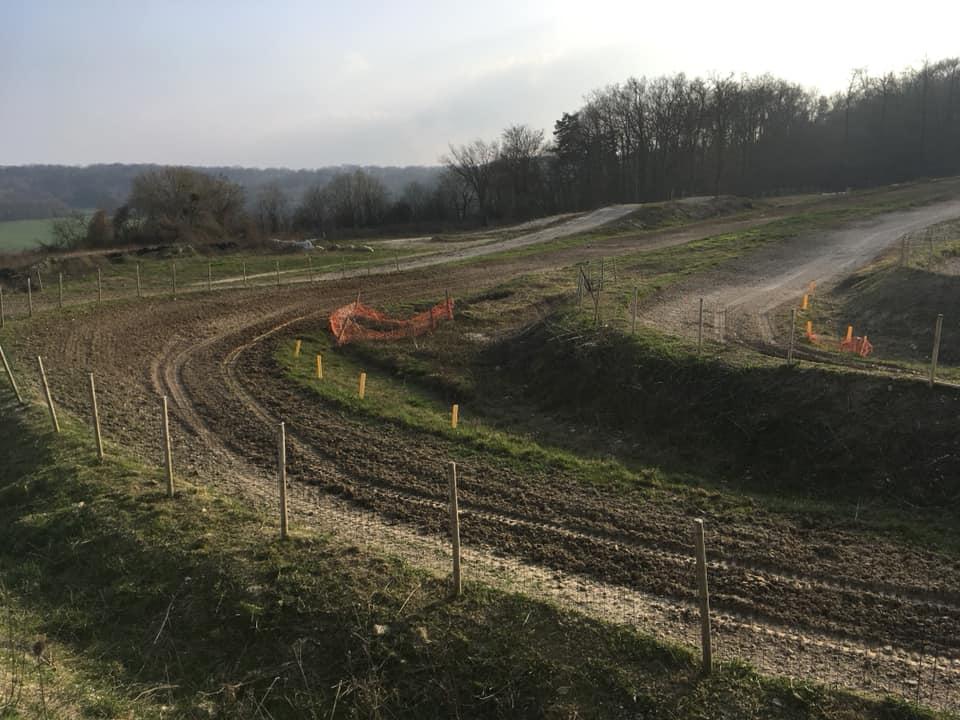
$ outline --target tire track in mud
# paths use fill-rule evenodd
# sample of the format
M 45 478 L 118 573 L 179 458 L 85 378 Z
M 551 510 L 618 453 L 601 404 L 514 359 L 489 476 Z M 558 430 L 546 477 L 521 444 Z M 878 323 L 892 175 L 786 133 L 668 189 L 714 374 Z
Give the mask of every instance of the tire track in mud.
M 496 547 L 534 561 L 545 560 L 556 567 L 556 557 L 538 557 L 530 551 L 531 547 L 567 548 L 572 553 L 583 551 L 584 544 L 607 547 L 636 561 L 644 556 L 657 556 L 678 567 L 687 581 L 690 576 L 688 569 L 693 562 L 688 557 L 655 548 L 631 547 L 629 542 L 592 535 L 578 530 L 503 514 L 466 502 L 462 505 L 464 538 L 475 535 L 479 545 L 485 545 L 485 530 L 494 532 L 503 527 L 522 528 L 532 536 L 511 547 Z M 829 652 L 835 661 L 838 653 L 877 667 L 884 664 L 900 664 L 912 674 L 921 662 L 902 650 L 872 650 L 840 634 L 800 634 L 782 629 L 781 625 L 750 620 L 752 607 L 748 601 L 740 616 L 721 611 L 717 625 L 726 632 L 744 632 L 793 644 L 803 648 Z M 377 486 L 364 489 L 381 500 L 366 503 L 362 493 L 349 492 L 352 500 L 367 504 L 373 509 L 383 511 L 384 506 L 393 505 L 392 516 L 405 515 L 398 509 L 411 506 L 421 529 L 430 532 L 442 532 L 446 506 L 443 499 Z M 221 365 L 225 380 L 231 392 L 241 398 L 252 414 L 269 426 L 279 418 L 258 402 L 254 396 L 250 378 L 244 376 L 242 356 L 285 327 L 304 319 L 297 317 L 259 334 L 252 340 L 236 346 L 226 354 Z M 298 476 L 312 474 L 328 477 L 323 484 L 329 486 L 331 476 L 340 472 L 321 461 L 310 462 L 311 442 L 303 437 L 300 429 L 288 433 Z M 769 575 L 767 582 L 785 583 L 806 591 L 841 590 L 862 597 L 864 588 L 856 588 L 795 575 Z M 688 616 L 692 606 L 691 594 L 681 581 L 667 606 L 682 616 Z M 942 669 L 944 678 L 960 679 L 960 670 L 952 658 L 927 656 L 926 663 L 936 662 Z M 736 562 L 714 561 L 709 564 L 713 573 L 740 567 Z M 591 568 L 567 563 L 563 570 L 583 576 L 592 574 Z M 899 600 L 895 595 L 873 591 L 871 600 Z M 613 593 L 637 593 L 636 588 L 614 588 Z M 944 612 L 956 612 L 956 606 L 945 604 L 937 608 Z M 641 591 L 637 596 L 649 602 L 649 595 Z M 782 665 L 768 670 L 784 672 Z M 443 496 L 439 482 L 437 496 Z M 724 598 L 722 592 L 715 594 L 716 598 Z M 298 422 L 292 427 L 303 428 Z
M 274 450 L 271 423 L 280 416 L 287 420 L 294 438 L 291 479 L 319 478 L 322 483 L 296 482 L 305 519 L 313 506 L 336 504 L 318 523 L 329 531 L 370 507 L 377 511 L 369 525 L 386 538 L 387 552 L 400 552 L 424 530 L 438 538 L 445 528 L 441 462 L 404 452 L 402 442 L 384 457 L 358 465 L 343 448 L 333 447 L 323 434 L 365 424 L 326 408 L 318 416 L 317 407 L 275 376 L 270 345 L 285 328 L 355 296 L 355 287 L 330 283 L 317 297 L 303 298 L 303 288 L 265 297 L 265 293 L 244 294 L 264 306 L 244 307 L 233 298 L 202 298 L 157 306 L 157 317 L 148 319 L 133 308 L 121 309 L 107 326 L 89 333 L 89 327 L 54 321 L 56 340 L 70 347 L 76 364 L 100 364 L 119 384 L 106 401 L 118 432 L 143 446 L 142 434 L 125 426 L 131 410 L 142 426 L 144 411 L 131 397 L 164 393 L 172 396 L 175 439 L 202 473 L 270 504 Z M 856 688 L 897 689 L 897 682 L 916 674 L 918 656 L 911 651 L 920 635 L 933 634 L 949 638 L 935 661 L 949 682 L 926 701 L 957 708 L 957 565 L 894 551 L 892 558 L 884 558 L 884 548 L 870 550 L 861 575 L 841 572 L 862 547 L 833 563 L 813 555 L 789 554 L 789 545 L 811 545 L 812 537 L 803 534 L 767 548 L 766 519 L 759 518 L 761 529 L 746 521 L 721 530 L 710 553 L 725 559 L 711 563 L 717 627 L 725 630 L 725 641 L 768 672 L 806 675 Z M 575 507 L 582 496 L 538 498 L 535 487 L 510 488 L 518 479 L 497 466 L 486 467 L 467 460 L 463 486 L 464 535 L 473 569 L 501 587 L 505 581 L 489 568 L 505 566 L 531 582 L 551 584 L 561 567 L 562 588 L 547 587 L 543 596 L 614 619 L 644 618 L 643 627 L 686 642 L 693 641 L 692 578 L 683 552 L 690 546 L 669 523 L 689 525 L 689 518 L 705 514 L 710 525 L 720 526 L 724 518 L 701 508 L 672 508 L 663 522 L 651 523 L 644 515 L 664 511 L 633 500 L 626 510 L 602 502 Z M 826 595 L 832 605 L 856 607 L 856 618 L 872 613 L 887 619 L 869 624 L 845 623 L 826 607 L 828 622 L 816 623 L 792 613 L 791 602 L 815 619 L 824 606 L 806 604 L 809 596 Z M 904 613 L 919 616 L 903 625 L 896 649 L 874 649 L 870 640 Z M 383 277 L 391 297 L 423 296 L 423 278 Z M 82 397 L 82 376 L 73 370 L 55 386 L 64 397 Z M 847 548 L 863 540 L 827 531 L 819 542 Z M 886 686 L 867 683 L 860 663 L 870 664 L 872 677 L 885 677 Z M 788 663 L 769 646 L 794 647 Z M 926 612 L 943 627 L 928 629 L 919 621 Z M 421 440 L 393 429 L 387 440 Z M 417 468 L 405 477 L 394 469 L 405 461 Z M 369 451 L 372 447 L 369 433 L 356 435 Z M 83 400 L 65 403 L 83 414 Z M 531 508 L 549 519 L 534 523 Z M 413 523 L 396 526 L 392 519 L 404 517 Z M 551 477 L 532 478 L 546 486 Z M 877 584 L 874 574 L 891 576 Z
M 671 573 L 664 567 L 676 565 L 680 576 L 669 596 L 690 602 L 690 591 L 686 589 L 689 573 L 682 572 L 689 566 L 689 560 L 674 553 L 659 551 L 649 552 L 646 548 L 630 549 L 628 542 L 595 536 L 565 527 L 559 527 L 544 523 L 535 523 L 473 507 L 467 502 L 464 506 L 464 526 L 465 538 L 476 536 L 478 541 L 491 534 L 496 535 L 502 527 L 524 527 L 529 537 L 521 537 L 499 549 L 540 560 L 556 561 L 555 552 L 549 553 L 547 557 L 538 557 L 536 551 L 547 547 L 563 549 L 573 558 L 584 550 L 584 544 L 608 548 L 628 558 L 637 567 L 644 567 L 653 577 Z M 437 498 L 424 497 L 377 487 L 372 492 L 379 493 L 383 502 L 372 502 L 349 484 L 335 489 L 350 497 L 353 501 L 383 510 L 385 506 L 392 506 L 392 516 L 402 515 L 399 511 L 406 507 L 407 514 L 419 518 L 421 529 L 441 533 L 444 520 L 443 502 Z M 236 345 L 224 356 L 222 348 L 217 355 L 224 358 L 221 362 L 223 375 L 218 380 L 226 383 L 226 387 L 262 423 L 269 425 L 277 418 L 261 406 L 244 386 L 244 379 L 237 375 L 237 361 L 243 354 L 286 326 L 303 319 L 303 316 L 295 316 L 278 325 L 258 333 L 252 340 Z M 296 475 L 301 476 L 307 472 L 326 475 L 330 486 L 331 468 L 322 462 L 313 467 L 301 457 L 310 444 L 302 439 L 299 431 L 293 431 L 291 438 Z M 211 349 L 220 338 L 213 338 L 175 356 L 173 363 L 177 368 L 176 372 L 165 371 L 165 382 L 181 384 L 181 373 L 185 363 L 201 349 Z M 735 601 L 724 603 L 743 612 L 743 618 L 727 615 L 726 625 L 756 628 L 747 618 L 755 609 L 749 599 L 739 604 Z M 763 581 L 797 586 L 801 590 L 815 590 L 831 585 L 815 580 L 811 581 L 798 576 L 778 578 L 774 576 Z M 263 446 L 259 452 L 261 469 L 269 469 L 272 442 L 262 426 L 259 431 Z M 810 643 L 817 647 L 829 647 L 837 650 L 851 647 L 846 641 L 828 635 Z M 801 644 L 808 643 L 800 635 L 778 630 L 775 622 L 762 634 L 774 637 L 796 637 Z M 594 575 L 589 564 L 567 563 L 567 570 Z M 711 567 L 716 571 L 737 567 L 734 563 L 714 562 Z M 899 651 L 890 653 L 896 662 L 913 663 L 908 654 L 898 655 Z M 715 581 L 714 586 L 717 600 L 726 597 Z M 189 405 L 195 402 L 179 390 L 178 395 Z M 938 662 L 944 667 L 950 667 L 950 660 L 942 657 Z M 734 584 L 742 592 L 744 585 L 742 576 Z M 861 657 L 870 657 L 871 651 L 864 647 Z M 651 562 L 650 555 L 666 562 L 658 564 Z M 208 367 L 201 373 L 209 378 Z M 856 588 L 857 594 L 862 596 L 861 589 Z M 196 426 L 197 418 L 190 422 Z M 587 557 L 597 554 L 588 552 Z M 617 592 L 626 592 L 622 587 Z M 842 591 L 851 592 L 848 587 Z

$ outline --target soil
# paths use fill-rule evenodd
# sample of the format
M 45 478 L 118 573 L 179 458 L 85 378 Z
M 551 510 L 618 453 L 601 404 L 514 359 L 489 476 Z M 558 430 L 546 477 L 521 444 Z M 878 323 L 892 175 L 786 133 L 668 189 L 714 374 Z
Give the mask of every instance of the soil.
M 44 353 L 55 398 L 79 416 L 86 416 L 86 372 L 96 373 L 105 437 L 154 463 L 160 463 L 159 395 L 170 396 L 175 464 L 181 477 L 244 495 L 269 508 L 275 503 L 275 426 L 285 420 L 289 437 L 288 470 L 294 491 L 293 524 L 314 526 L 356 542 L 373 543 L 427 567 L 443 567 L 447 461 L 459 463 L 463 543 L 469 550 L 464 571 L 502 587 L 519 589 L 635 625 L 666 639 L 691 643 L 696 627 L 691 531 L 694 517 L 707 521 L 712 598 L 722 657 L 742 657 L 769 672 L 807 677 L 861 689 L 917 695 L 924 703 L 960 708 L 960 562 L 937 553 L 888 542 L 850 529 L 819 525 L 816 519 L 727 505 L 718 493 L 687 499 L 651 487 L 612 495 L 562 471 L 530 467 L 515 459 L 471 452 L 439 436 L 356 418 L 305 396 L 285 379 L 273 360 L 273 348 L 304 328 L 322 326 L 329 311 L 356 298 L 356 282 L 348 279 L 265 290 L 243 290 L 111 304 L 68 315 L 41 313 L 8 349 L 26 382 L 26 359 Z M 451 287 L 455 295 L 479 291 L 546 264 L 561 266 L 591 251 L 590 247 L 488 265 L 430 266 L 364 281 L 369 302 L 421 299 L 428 287 Z M 716 221 L 595 248 L 596 253 L 615 254 L 615 245 L 662 247 L 761 221 L 753 219 Z M 775 294 L 790 285 L 773 268 L 808 266 L 781 253 L 768 259 Z M 859 245 L 852 235 L 830 254 L 834 261 Z M 885 231 L 861 250 L 864 257 L 885 242 Z M 927 209 L 922 221 L 960 208 Z M 826 237 L 818 244 L 825 249 L 839 244 Z M 757 308 L 769 296 L 757 289 Z
M 708 337 L 716 334 L 722 325 L 726 338 L 751 343 L 757 341 L 784 345 L 783 338 L 776 338 L 771 317 L 772 311 L 788 302 L 798 303 L 813 281 L 818 291 L 826 290 L 838 281 L 871 262 L 906 235 L 928 226 L 960 217 L 960 200 L 955 199 L 905 211 L 890 213 L 837 230 L 806 235 L 771 245 L 737 258 L 721 267 L 674 286 L 645 305 L 641 317 L 645 323 L 688 335 L 696 331 L 699 298 L 703 297 Z

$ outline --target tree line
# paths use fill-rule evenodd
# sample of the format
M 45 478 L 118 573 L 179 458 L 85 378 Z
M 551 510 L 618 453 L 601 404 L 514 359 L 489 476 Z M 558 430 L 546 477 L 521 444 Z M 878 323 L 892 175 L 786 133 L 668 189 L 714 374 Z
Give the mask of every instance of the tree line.
M 521 219 L 560 212 L 586 210 L 610 203 L 652 201 L 698 195 L 831 191 L 960 173 L 960 59 L 952 58 L 895 74 L 872 76 L 863 69 L 853 71 L 845 90 L 826 97 L 774 76 L 689 78 L 683 74 L 654 78 L 635 78 L 591 92 L 580 108 L 561 114 L 548 140 L 544 131 L 522 124 L 508 126 L 498 138 L 450 146 L 439 168 L 391 189 L 379 175 L 360 168 L 343 169 L 292 192 L 276 180 L 262 184 L 252 193 L 222 173 L 214 175 L 189 168 L 150 168 L 134 177 L 130 195 L 111 217 L 94 216 L 82 241 L 91 244 L 127 240 L 233 236 L 250 238 L 289 234 L 317 237 L 385 228 L 435 228 Z

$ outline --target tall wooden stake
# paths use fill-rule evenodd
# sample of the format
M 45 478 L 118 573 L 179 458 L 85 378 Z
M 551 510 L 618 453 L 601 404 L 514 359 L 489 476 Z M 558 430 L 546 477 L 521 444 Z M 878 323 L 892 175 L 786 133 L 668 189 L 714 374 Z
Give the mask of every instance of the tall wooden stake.
M 60 434 L 60 428 L 54 404 L 45 372 L 41 357 L 37 356 L 38 365 L 40 373 L 46 401 L 54 430 Z
M 366 380 L 367 376 L 365 372 L 361 372 L 359 376 L 358 393 L 359 399 L 363 400 L 365 396 L 365 392 Z
M 243 260 L 242 264 L 243 284 L 245 288 L 247 285 L 247 275 L 246 262 L 244 261 Z
M 635 287 L 633 300 L 632 313 L 631 334 L 635 334 L 638 308 L 638 287 Z
M 459 419 L 459 404 L 453 404 L 451 410 L 451 425 L 452 429 L 456 429 L 458 427 Z
M 280 535 L 282 541 L 288 539 L 288 523 L 286 489 L 286 450 L 285 423 L 281 422 L 278 429 L 278 485 L 280 505 Z
M 207 288 L 208 292 L 212 291 L 212 263 L 208 261 L 208 277 Z
M 28 316 L 31 317 L 33 316 L 32 287 L 31 279 L 29 276 L 27 279 L 28 309 Z
M 316 379 L 323 379 L 323 374 L 322 355 L 317 353 L 316 358 Z
M 137 262 L 136 267 L 136 279 L 137 297 L 142 299 L 142 288 L 141 271 L 141 267 L 140 262 Z
M 24 401 L 20 392 L 9 364 L 1 345 L 0 348 L 0 358 L 17 398 L 19 404 L 23 405 Z
M 789 342 L 787 357 L 788 364 L 792 363 L 794 354 L 796 329 L 797 309 L 793 307 L 791 314 L 791 322 Z
M 162 399 L 162 430 L 164 446 L 164 458 L 167 483 L 167 491 L 168 497 L 173 498 L 175 493 L 172 460 L 171 442 L 169 425 L 168 410 L 168 400 L 165 394 Z
M 62 311 L 63 305 L 63 276 L 61 271 L 58 275 L 58 306 Z
M 457 470 L 455 462 L 450 462 L 448 471 L 450 528 L 452 543 L 452 561 L 453 565 L 452 588 L 453 597 L 459 597 L 462 593 L 461 562 L 460 535 L 460 529 L 457 486 Z
M 930 378 L 929 382 L 931 387 L 934 385 L 938 362 L 939 352 L 940 348 L 943 318 L 943 314 L 938 314 L 936 321 L 934 339 L 931 362 Z
M 43 292 L 43 288 L 42 277 L 39 268 L 37 268 L 37 270 L 38 288 L 39 292 Z
M 704 299 L 700 297 L 699 304 L 698 335 L 697 350 L 698 357 L 702 352 L 704 318 Z
M 105 458 L 101 431 L 100 419 L 96 394 L 94 374 L 91 372 L 89 375 L 89 386 L 96 442 L 98 459 L 101 461 Z
M 695 520 L 694 535 L 696 554 L 696 568 L 701 621 L 702 669 L 704 674 L 709 674 L 712 669 L 712 645 L 708 586 L 703 521 L 699 519 Z
M 275 260 L 276 277 L 276 281 L 277 287 L 280 287 L 280 275 L 279 260 L 277 260 L 276 262 Z
M 97 267 L 97 284 L 98 300 L 97 298 L 98 305 L 102 304 L 102 273 L 101 268 Z

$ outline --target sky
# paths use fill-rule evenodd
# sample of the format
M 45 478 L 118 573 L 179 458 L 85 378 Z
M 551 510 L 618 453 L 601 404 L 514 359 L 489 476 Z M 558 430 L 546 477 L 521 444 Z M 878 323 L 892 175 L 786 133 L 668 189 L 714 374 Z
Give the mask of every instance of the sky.
M 661 2 L 594 0 L 484 0 L 467 3 L 454 0 L 339 0 L 0 0 L 0 164 L 133 162 L 307 168 L 344 164 L 397 165 L 436 164 L 449 144 L 496 138 L 508 124 L 526 123 L 549 132 L 564 111 L 576 111 L 589 91 L 636 76 L 770 73 L 828 94 L 845 87 L 853 68 L 866 68 L 873 75 L 960 55 L 960 1 L 918 0 L 903 4 L 841 0 L 786 3 L 748 0 Z

